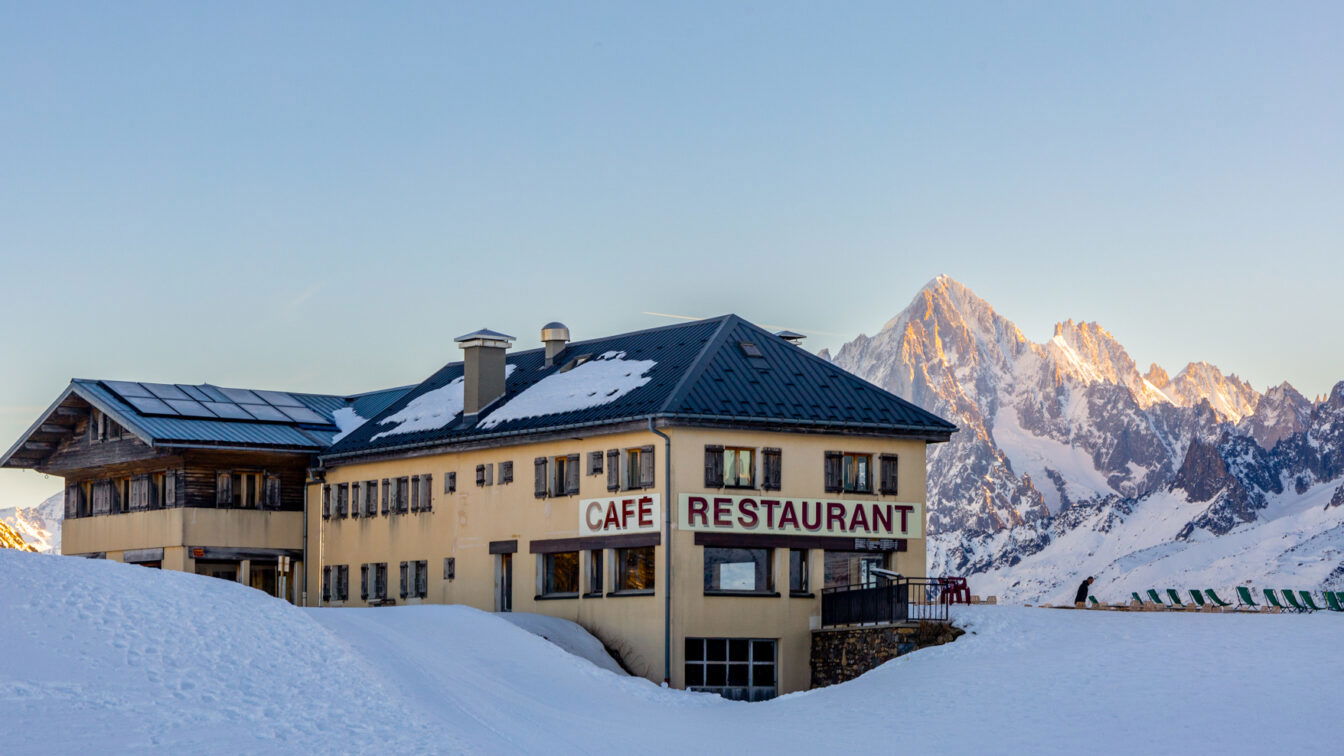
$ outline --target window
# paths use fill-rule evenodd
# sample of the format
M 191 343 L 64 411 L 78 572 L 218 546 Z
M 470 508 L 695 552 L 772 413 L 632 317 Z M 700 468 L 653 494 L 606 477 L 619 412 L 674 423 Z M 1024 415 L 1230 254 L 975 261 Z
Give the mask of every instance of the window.
M 372 480 L 364 482 L 363 495 L 363 515 L 366 517 L 372 517 L 378 514 L 377 502 L 378 488 L 378 481 Z
M 476 485 L 479 487 L 493 485 L 493 464 L 478 464 L 476 467 Z
M 391 509 L 392 487 L 390 479 L 382 479 L 381 488 L 382 492 L 381 497 L 381 513 L 385 516 L 389 514 Z
M 579 591 L 579 552 L 575 551 L 546 554 L 542 555 L 542 595 L 577 595 Z
M 432 511 L 432 474 L 425 474 L 420 476 L 421 482 L 419 493 L 419 511 L 424 512 L 428 512 Z
M 655 585 L 655 559 L 653 545 L 642 547 L 619 548 L 615 550 L 616 568 L 616 591 L 642 591 L 653 592 Z
M 886 568 L 886 555 L 881 553 L 854 551 L 829 551 L 824 552 L 824 588 L 855 586 L 873 587 L 879 584 L 878 575 L 873 572 L 873 568 Z
M 414 595 L 419 598 L 427 597 L 428 563 L 426 559 L 415 562 L 415 572 Z
M 421 476 L 412 476 L 410 479 L 410 492 L 408 500 L 408 507 L 410 512 L 418 512 L 420 507 L 420 500 Z
M 580 479 L 580 459 L 578 454 L 571 454 L 549 458 L 538 458 L 538 479 L 539 489 L 544 482 L 547 490 L 541 495 L 558 496 L 575 495 L 579 493 Z M 545 472 L 549 465 L 549 473 Z
M 427 560 L 400 562 L 400 598 L 424 598 L 427 594 L 427 586 L 428 564 Z
M 323 601 L 348 601 L 348 565 L 323 566 Z
M 409 496 L 409 477 L 400 477 L 396 481 L 394 512 L 399 514 L 408 512 Z
M 706 594 L 727 592 L 744 593 L 767 593 L 773 591 L 772 558 L 772 548 L 740 548 L 704 547 L 704 590 Z
M 603 571 L 604 559 L 604 552 L 601 548 L 588 551 L 588 594 L 601 596 L 604 589 L 604 575 Z
M 627 449 L 625 453 L 624 488 L 628 490 L 650 488 L 654 486 L 654 448 L 651 444 L 638 448 Z
M 499 463 L 499 482 L 501 485 L 508 484 L 513 482 L 513 461 L 505 461 Z
M 444 566 L 443 577 L 445 581 L 450 581 L 455 579 L 455 558 L 451 557 L 446 557 L 444 560 Z
M 331 485 L 328 484 L 323 486 L 322 491 L 322 515 L 323 519 L 329 519 L 331 515 Z
M 755 486 L 754 450 L 749 448 L 726 447 L 724 451 L 724 486 L 728 487 L 751 488 Z
M 361 566 L 361 597 L 370 601 L 379 601 L 387 598 L 388 563 L 367 563 Z
M 455 493 L 456 489 L 456 472 L 448 472 L 444 474 L 444 494 L 450 494 Z
M 808 571 L 808 551 L 804 549 L 790 549 L 789 555 L 790 563 L 790 594 L 806 594 L 810 591 Z
M 603 471 L 603 451 L 593 451 L 588 454 L 587 475 L 600 475 Z
M 872 471 L 872 454 L 867 454 L 833 451 L 827 451 L 825 455 L 824 476 L 825 480 L 824 487 L 827 492 L 842 492 L 873 493 Z
M 685 638 L 685 685 L 690 690 L 712 692 L 734 700 L 760 701 L 772 698 L 776 695 L 776 641 L 772 639 L 726 638 L 689 638 Z
M 871 469 L 872 455 L 864 454 L 847 454 L 843 455 L 842 461 L 843 479 L 842 483 L 844 492 L 872 492 Z
M 348 515 L 349 493 L 349 484 L 345 483 L 339 483 L 336 488 L 336 517 L 343 518 Z

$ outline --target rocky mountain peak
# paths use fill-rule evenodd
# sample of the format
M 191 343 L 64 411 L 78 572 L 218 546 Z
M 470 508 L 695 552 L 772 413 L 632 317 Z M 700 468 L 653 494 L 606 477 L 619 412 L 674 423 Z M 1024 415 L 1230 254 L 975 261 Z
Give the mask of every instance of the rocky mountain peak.
M 1235 375 L 1227 375 L 1214 365 L 1202 361 L 1188 363 L 1163 390 L 1172 402 L 1180 406 L 1193 406 L 1203 399 L 1207 399 L 1214 410 L 1224 420 L 1236 422 L 1254 412 L 1260 400 L 1260 395 L 1252 386 Z
M 1148 370 L 1142 377 L 1159 390 L 1165 390 L 1170 383 L 1170 377 L 1166 370 L 1156 363 L 1151 363 Z

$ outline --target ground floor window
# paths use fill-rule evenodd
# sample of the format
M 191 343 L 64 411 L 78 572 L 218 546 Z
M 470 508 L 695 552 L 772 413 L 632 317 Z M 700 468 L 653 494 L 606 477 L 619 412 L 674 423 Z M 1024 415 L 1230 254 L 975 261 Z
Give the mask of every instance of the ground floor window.
M 236 561 L 195 560 L 195 574 L 203 575 L 236 582 L 238 578 L 240 563 Z
M 772 548 L 744 548 L 704 547 L 704 592 L 709 593 L 729 592 L 750 593 L 761 593 L 773 591 Z
M 600 597 L 604 589 L 603 557 L 605 552 L 601 549 L 594 549 L 589 551 L 588 568 L 588 594 Z
M 775 697 L 777 691 L 776 658 L 776 640 L 744 638 L 689 638 L 685 638 L 685 686 L 691 690 L 713 692 L 734 700 L 759 701 Z
M 655 578 L 654 546 L 643 547 L 619 548 L 615 550 L 616 562 L 616 591 L 653 591 Z
M 580 589 L 579 572 L 579 551 L 574 551 L 542 554 L 542 595 L 571 594 L 577 595 Z
M 826 588 L 857 586 L 871 587 L 879 584 L 878 575 L 873 570 L 886 568 L 886 554 L 882 553 L 851 551 L 828 551 L 824 555 L 824 579 Z
M 808 549 L 790 549 L 789 555 L 790 559 L 790 594 L 807 594 L 810 590 L 808 567 Z
M 361 598 L 368 601 L 382 600 L 387 598 L 388 563 L 366 563 L 361 566 Z

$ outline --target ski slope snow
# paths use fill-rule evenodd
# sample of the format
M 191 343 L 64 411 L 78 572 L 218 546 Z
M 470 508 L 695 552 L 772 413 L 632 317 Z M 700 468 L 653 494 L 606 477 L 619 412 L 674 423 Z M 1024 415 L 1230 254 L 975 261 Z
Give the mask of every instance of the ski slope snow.
M 597 753 L 935 751 L 942 753 L 1331 753 L 1338 747 L 1317 725 L 1333 721 L 1344 660 L 1334 651 L 1344 636 L 1344 616 L 1116 613 L 1000 607 L 959 607 L 955 620 L 970 632 L 954 643 L 900 657 L 848 683 L 753 704 L 675 690 L 606 670 L 492 614 L 456 605 L 367 609 L 299 609 L 233 582 L 95 560 L 0 550 L 0 699 L 8 726 L 0 747 L 6 754 L 98 752 L 225 754 L 245 753 Z

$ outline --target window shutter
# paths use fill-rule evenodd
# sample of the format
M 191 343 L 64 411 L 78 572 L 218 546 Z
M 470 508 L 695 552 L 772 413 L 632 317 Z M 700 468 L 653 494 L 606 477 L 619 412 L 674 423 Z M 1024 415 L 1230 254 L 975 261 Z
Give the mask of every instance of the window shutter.
M 338 518 L 344 518 L 348 516 L 349 484 L 342 483 L 337 485 L 337 509 L 336 514 Z
M 396 506 L 395 511 L 398 513 L 406 513 L 408 508 L 409 476 L 403 476 L 397 480 L 396 501 Z
M 840 492 L 842 488 L 842 451 L 825 451 L 824 456 L 824 490 L 828 492 Z
M 329 519 L 331 515 L 331 488 L 330 484 L 325 484 L 322 489 L 322 517 L 325 519 Z
M 422 512 L 427 512 L 432 511 L 432 474 L 425 474 L 422 476 L 421 493 L 421 504 L 420 508 Z
M 579 493 L 580 487 L 580 454 L 568 454 L 565 472 L 565 489 L 567 495 L 574 495 Z
M 402 561 L 400 564 L 400 598 L 405 599 L 408 595 L 408 562 Z
M 146 475 L 145 480 L 143 484 L 145 492 L 145 505 L 146 509 L 160 509 L 162 505 L 159 499 L 159 489 L 152 476 Z
M 499 464 L 499 480 L 500 484 L 510 484 L 513 480 L 513 461 L 504 461 Z
M 534 461 L 534 496 L 537 498 L 546 498 L 548 492 L 547 477 L 547 465 L 548 461 L 546 457 L 537 457 Z
M 415 586 L 415 596 L 424 598 L 427 594 L 427 577 L 428 573 L 427 566 L 428 564 L 427 559 L 417 562 Z
M 494 463 L 487 463 L 485 466 L 485 485 L 490 486 L 494 484 Z
M 418 512 L 420 504 L 420 489 L 422 478 L 418 476 L 411 476 L 409 481 L 410 491 L 408 506 L 410 512 Z
M 603 470 L 603 451 L 593 451 L 588 454 L 588 466 L 587 473 L 590 475 L 600 474 Z
M 884 454 L 880 456 L 880 493 L 894 495 L 898 493 L 898 455 Z
M 654 485 L 655 473 L 655 448 L 652 444 L 641 447 L 640 462 L 640 483 L 642 488 L 652 488 Z
M 370 587 L 369 563 L 361 564 L 361 576 L 360 580 L 361 592 L 361 599 L 366 601 L 369 597 L 369 585 Z
M 608 491 L 616 491 L 620 490 L 620 451 L 616 449 L 607 450 L 607 487 Z
M 357 519 L 362 515 L 361 508 L 362 504 L 363 482 L 355 482 L 351 484 L 352 491 L 350 505 L 350 516 Z
M 65 518 L 72 519 L 78 516 L 79 506 L 79 497 L 83 490 L 77 485 L 71 485 L 66 488 L 64 503 Z
M 385 516 L 389 514 L 390 508 L 391 485 L 389 479 L 382 479 L 381 483 L 382 489 L 382 506 L 381 513 Z
M 445 581 L 452 581 L 455 577 L 455 557 L 446 557 L 444 560 L 444 571 L 443 576 Z
M 387 595 L 387 563 L 378 563 L 375 567 L 375 597 L 379 599 L 384 599 Z
M 216 480 L 216 498 L 215 502 L 217 507 L 226 507 L 231 505 L 232 501 L 232 477 L 230 471 L 217 471 Z
M 322 591 L 322 600 L 328 603 L 331 599 L 331 588 L 332 584 L 331 577 L 331 566 L 323 566 Z
M 266 474 L 264 480 L 265 480 L 264 495 L 264 508 L 268 509 L 277 510 L 281 508 L 281 494 L 280 490 L 281 480 L 279 474 Z
M 780 490 L 782 486 L 782 451 L 778 448 L 764 448 L 762 452 L 763 465 L 762 470 L 762 487 L 766 490 Z
M 348 565 L 341 565 L 338 571 L 338 588 L 337 592 L 339 600 L 343 601 L 348 600 L 348 573 L 349 575 Z
M 455 493 L 456 487 L 456 471 L 446 473 L 444 479 L 445 483 L 444 492 L 450 494 Z
M 164 489 L 163 500 L 160 504 L 162 508 L 172 508 L 177 506 L 177 486 L 178 471 L 174 470 L 169 470 L 164 473 Z
M 485 485 L 485 464 L 478 464 L 476 467 L 476 485 L 480 487 Z
M 724 484 L 723 453 L 725 448 L 721 445 L 705 445 L 705 478 L 704 483 L 707 488 L 722 488 Z

